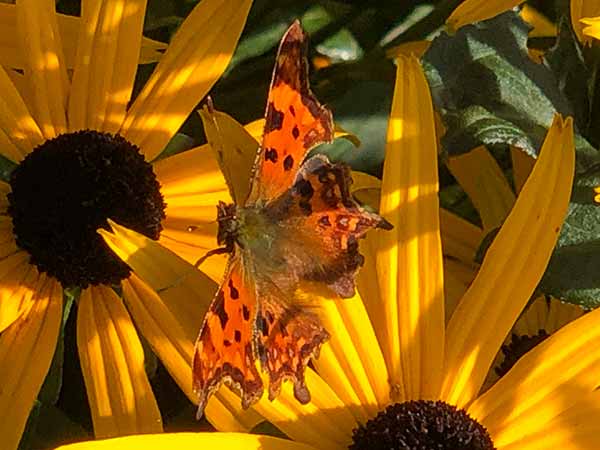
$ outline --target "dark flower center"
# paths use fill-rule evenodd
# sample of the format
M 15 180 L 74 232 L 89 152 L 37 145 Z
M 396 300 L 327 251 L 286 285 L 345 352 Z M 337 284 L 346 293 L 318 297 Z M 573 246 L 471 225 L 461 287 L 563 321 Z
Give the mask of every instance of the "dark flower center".
M 509 344 L 503 345 L 501 349 L 504 355 L 504 359 L 501 364 L 497 367 L 495 369 L 496 374 L 500 377 L 504 376 L 514 365 L 520 358 L 546 339 L 549 335 L 545 330 L 540 329 L 537 334 L 532 336 L 526 335 L 518 335 L 513 333 Z
M 129 275 L 131 269 L 110 250 L 96 230 L 100 227 L 108 229 L 107 217 L 154 240 L 159 238 L 165 206 L 158 182 L 151 167 L 140 153 L 139 148 L 120 136 L 88 130 L 61 135 L 45 142 L 33 150 L 12 172 L 10 182 L 12 192 L 8 194 L 8 212 L 12 218 L 17 245 L 30 253 L 30 262 L 40 270 L 58 279 L 64 287 L 76 286 L 85 287 L 91 284 L 116 284 Z
M 483 426 L 469 416 L 464 410 L 460 410 L 442 401 L 430 401 L 421 400 L 393 404 L 362 426 L 354 430 L 351 450 L 494 450 L 495 448 L 487 431 Z

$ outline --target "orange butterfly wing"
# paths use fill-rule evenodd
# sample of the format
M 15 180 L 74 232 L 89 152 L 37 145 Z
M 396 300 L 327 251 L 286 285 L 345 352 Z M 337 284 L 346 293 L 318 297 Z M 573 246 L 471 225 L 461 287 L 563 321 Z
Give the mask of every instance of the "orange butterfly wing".
M 282 297 L 282 293 L 278 291 L 275 295 L 266 288 L 260 302 L 260 309 L 257 316 L 258 351 L 263 369 L 269 374 L 269 399 L 273 400 L 279 394 L 282 382 L 290 379 L 294 385 L 294 396 L 300 403 L 305 404 L 310 401 L 310 393 L 305 384 L 304 377 L 304 371 L 311 358 L 318 358 L 320 346 L 331 337 L 324 328 L 316 315 L 296 305 L 288 304 Z
M 341 297 L 350 297 L 354 295 L 354 278 L 363 261 L 358 248 L 358 240 L 371 228 L 391 229 L 391 225 L 382 217 L 363 208 L 353 199 L 349 192 L 349 187 L 352 181 L 349 167 L 342 163 L 332 163 L 323 155 L 317 155 L 305 161 L 291 189 L 269 207 L 269 214 L 272 220 L 281 224 L 282 232 L 282 253 L 294 255 L 299 279 L 321 282 L 326 284 Z
M 253 205 L 259 202 L 265 203 L 278 197 L 290 188 L 307 153 L 313 147 L 324 142 L 330 142 L 333 138 L 333 122 L 331 112 L 320 104 L 309 88 L 307 56 L 307 38 L 298 21 L 294 21 L 280 43 L 267 102 L 266 119 L 262 142 L 255 161 L 251 190 L 245 205 Z
M 254 286 L 244 271 L 241 259 L 238 255 L 232 255 L 230 260 L 226 275 L 209 308 L 196 343 L 193 364 L 193 388 L 199 398 L 198 417 L 201 417 L 209 397 L 225 382 L 242 397 L 242 404 L 245 408 L 259 399 L 263 392 L 263 384 L 255 364 L 256 356 L 254 341 L 254 330 L 256 318 L 256 296 Z

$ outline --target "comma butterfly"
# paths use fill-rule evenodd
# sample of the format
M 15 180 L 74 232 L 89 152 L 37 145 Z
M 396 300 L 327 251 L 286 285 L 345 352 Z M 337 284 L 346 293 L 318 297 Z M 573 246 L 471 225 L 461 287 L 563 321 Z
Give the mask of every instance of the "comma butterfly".
M 354 278 L 363 261 L 356 242 L 370 228 L 390 229 L 391 225 L 381 217 L 362 208 L 349 194 L 350 169 L 342 164 L 332 164 L 323 154 L 304 159 L 310 148 L 333 139 L 333 124 L 331 112 L 319 103 L 310 90 L 308 82 L 307 38 L 298 21 L 290 26 L 280 43 L 268 98 L 263 138 L 254 163 L 249 193 L 246 199 L 236 198 L 233 192 L 234 204 L 218 203 L 218 228 L 217 242 L 225 246 L 210 253 L 227 252 L 230 256 L 224 279 L 207 313 L 196 344 L 193 366 L 193 387 L 199 398 L 198 418 L 202 414 L 209 397 L 224 381 L 241 396 L 242 405 L 245 409 L 263 395 L 263 382 L 255 364 L 258 358 L 269 379 L 269 399 L 274 399 L 279 393 L 282 381 L 291 380 L 294 384 L 294 395 L 303 405 L 311 400 L 304 379 L 304 371 L 311 357 L 317 357 L 321 345 L 330 337 L 317 316 L 293 299 L 299 282 L 305 280 L 325 283 L 340 297 L 351 297 L 355 292 Z

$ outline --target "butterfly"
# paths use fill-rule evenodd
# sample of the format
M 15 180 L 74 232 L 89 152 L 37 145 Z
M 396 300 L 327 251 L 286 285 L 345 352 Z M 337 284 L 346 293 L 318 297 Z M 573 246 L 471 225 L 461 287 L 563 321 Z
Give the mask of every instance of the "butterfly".
M 202 415 L 208 399 L 225 382 L 240 395 L 243 409 L 261 399 L 264 388 L 257 361 L 268 375 L 270 400 L 279 394 L 283 380 L 292 380 L 295 398 L 304 405 L 310 401 L 310 394 L 304 380 L 304 371 L 311 358 L 317 357 L 321 346 L 330 337 L 316 314 L 295 300 L 295 292 L 301 280 L 324 283 L 340 297 L 352 297 L 355 291 L 354 278 L 364 259 L 358 249 L 358 240 L 371 228 L 391 229 L 391 225 L 380 216 L 361 207 L 349 194 L 350 170 L 345 164 L 333 164 L 322 154 L 305 159 L 309 150 L 319 144 L 333 141 L 334 129 L 331 111 L 319 103 L 308 86 L 307 37 L 297 20 L 287 30 L 280 43 L 267 101 L 263 137 L 254 162 L 248 194 L 240 200 L 233 191 L 234 204 L 219 203 L 217 207 L 217 243 L 222 246 L 212 253 L 230 253 L 225 276 L 208 310 L 196 343 L 193 364 L 193 387 L 199 398 L 198 417 Z

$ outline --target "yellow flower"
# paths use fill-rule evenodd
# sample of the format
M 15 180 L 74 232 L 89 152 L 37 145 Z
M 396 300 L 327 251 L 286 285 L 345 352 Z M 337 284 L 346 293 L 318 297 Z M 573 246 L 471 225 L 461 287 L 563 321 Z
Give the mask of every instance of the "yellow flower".
M 600 39 L 600 27 L 598 24 L 598 16 L 600 16 L 600 3 L 595 0 L 571 0 L 570 5 L 571 24 L 580 42 L 586 45 L 591 45 L 593 38 Z
M 582 316 L 586 311 L 579 306 L 562 302 L 552 297 L 540 296 L 529 305 L 515 324 L 503 344 L 501 350 L 496 357 L 493 365 L 488 374 L 482 391 L 486 390 L 491 386 L 502 376 L 508 372 L 521 357 L 534 347 L 542 342 L 552 334 L 564 326 Z
M 29 413 L 52 360 L 61 324 L 64 287 L 80 286 L 82 290 L 77 306 L 77 344 L 96 437 L 162 431 L 161 417 L 144 368 L 143 350 L 133 321 L 142 322 L 141 333 L 162 332 L 156 354 L 192 399 L 187 342 L 195 337 L 203 312 L 179 300 L 163 301 L 112 254 L 96 231 L 110 216 L 164 243 L 191 261 L 214 243 L 214 203 L 229 196 L 217 164 L 205 147 L 159 161 L 154 160 L 227 67 L 244 25 L 252 0 L 202 0 L 179 29 L 146 85 L 129 106 L 142 40 L 142 29 L 146 6 L 145 0 L 110 0 L 83 2 L 79 36 L 69 31 L 69 20 L 55 14 L 53 0 L 20 0 L 12 7 L 16 18 L 15 33 L 20 59 L 4 60 L 0 73 L 0 154 L 16 163 L 8 183 L 0 182 L 2 214 L 0 220 L 0 404 L 2 449 L 16 449 Z M 209 277 L 199 275 L 183 286 L 208 302 L 216 284 Z M 220 278 L 224 261 L 216 259 L 202 269 Z M 173 319 L 176 312 L 194 322 L 193 332 Z M 213 409 L 236 410 L 215 400 Z M 238 419 L 231 418 L 232 427 L 243 428 Z M 196 227 L 195 234 L 185 231 L 192 222 Z M 128 307 L 112 287 L 118 286 Z M 75 46 L 69 64 L 66 53 Z M 145 338 L 154 343 L 157 334 Z
M 452 216 L 441 214 L 438 203 L 437 144 L 429 90 L 417 59 L 398 57 L 398 75 L 390 120 L 379 213 L 396 226 L 391 232 L 370 234 L 361 249 L 367 259 L 359 275 L 357 295 L 350 299 L 322 301 L 318 314 L 332 336 L 311 369 L 306 370 L 306 381 L 313 399 L 306 406 L 294 401 L 290 386 L 285 384 L 281 395 L 272 402 L 262 398 L 253 408 L 294 441 L 265 441 L 263 448 L 296 448 L 295 440 L 316 449 L 343 449 L 356 442 L 354 448 L 364 448 L 368 438 L 372 448 L 387 448 L 400 433 L 412 431 L 406 425 L 407 416 L 438 426 L 449 422 L 476 432 L 456 435 L 463 439 L 482 439 L 484 448 L 513 449 L 566 448 L 596 437 L 598 419 L 594 412 L 600 369 L 600 312 L 593 312 L 569 324 L 523 357 L 515 367 L 483 395 L 479 395 L 488 371 L 504 339 L 529 300 L 547 264 L 567 209 L 574 170 L 573 120 L 557 116 L 542 147 L 541 154 L 474 279 L 445 326 L 441 223 L 453 239 L 443 251 L 468 254 L 474 252 L 470 233 L 452 235 L 453 231 L 469 228 Z M 113 224 L 114 234 L 103 232 L 113 249 L 144 279 L 151 280 L 161 266 L 148 264 L 158 244 Z M 225 434 L 216 437 L 224 448 L 243 448 L 240 438 Z M 361 175 L 357 183 L 367 197 L 377 183 Z M 430 428 L 420 422 L 414 428 L 416 442 L 426 437 L 421 432 Z M 457 428 L 449 425 L 439 439 L 449 440 Z M 212 420 L 217 429 L 225 430 L 228 424 Z M 574 420 L 582 421 L 579 428 L 569 427 Z M 202 434 L 198 439 L 212 439 Z

